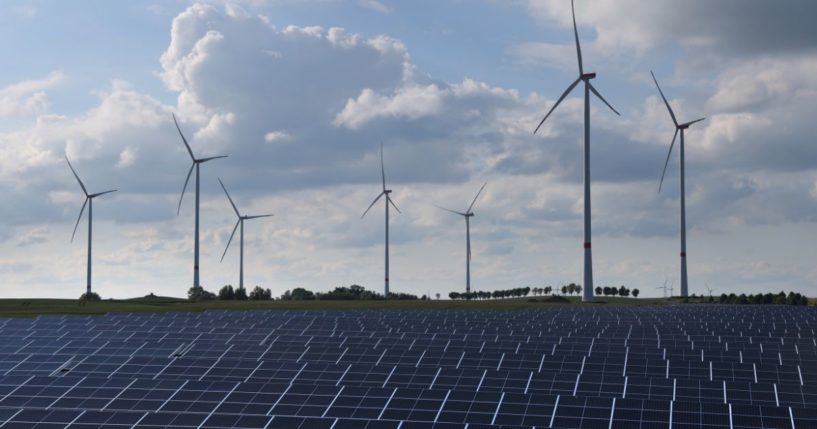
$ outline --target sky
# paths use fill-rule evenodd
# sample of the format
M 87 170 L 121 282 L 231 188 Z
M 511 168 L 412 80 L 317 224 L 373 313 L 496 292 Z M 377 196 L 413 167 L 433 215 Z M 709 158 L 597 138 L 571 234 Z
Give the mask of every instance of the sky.
M 582 106 L 579 89 L 566 99 L 536 136 L 531 131 L 577 74 L 569 0 L 390 0 L 104 1 L 11 0 L 0 3 L 0 50 L 5 58 L 0 80 L 0 297 L 78 297 L 85 290 L 87 212 L 72 244 L 71 235 L 84 198 L 64 159 L 67 155 L 90 191 L 120 190 L 94 200 L 94 290 L 107 299 L 157 294 L 182 297 L 192 284 L 194 209 L 192 187 L 176 211 L 190 159 L 171 121 L 175 112 L 196 156 L 230 155 L 201 166 L 201 284 L 210 291 L 239 281 L 237 241 L 219 262 L 237 218 L 216 179 L 222 179 L 242 214 L 275 213 L 274 217 L 245 222 L 245 286 L 270 288 L 275 296 L 299 286 L 320 292 L 353 284 L 382 291 L 384 223 L 382 209 L 360 216 L 380 191 L 379 148 L 383 144 L 387 182 L 401 214 L 391 213 L 391 291 L 433 295 L 465 290 L 465 220 L 434 205 L 463 212 L 485 182 L 471 221 L 473 290 L 556 285 L 582 281 Z M 586 70 L 599 73 L 593 84 L 622 115 L 616 116 L 597 100 L 591 102 L 591 143 L 594 277 L 596 286 L 624 285 L 658 297 L 665 280 L 679 286 L 679 161 L 677 149 L 671 154 L 662 192 L 657 189 L 674 129 L 650 76 L 653 69 L 680 121 L 708 118 L 686 132 L 686 189 L 690 293 L 745 293 L 791 290 L 817 296 L 817 120 L 817 26 L 817 2 L 750 0 L 577 0 L 576 11 Z

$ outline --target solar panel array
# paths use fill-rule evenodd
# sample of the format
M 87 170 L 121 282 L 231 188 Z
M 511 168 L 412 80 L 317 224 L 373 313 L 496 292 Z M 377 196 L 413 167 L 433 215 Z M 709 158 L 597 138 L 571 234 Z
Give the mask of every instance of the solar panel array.
M 335 429 L 490 428 L 817 428 L 817 307 L 687 305 L 643 308 L 565 307 L 506 312 L 494 311 L 208 311 L 203 313 L 111 314 L 104 316 L 42 316 L 36 319 L 0 319 L 0 428 L 61 428 L 134 427 Z

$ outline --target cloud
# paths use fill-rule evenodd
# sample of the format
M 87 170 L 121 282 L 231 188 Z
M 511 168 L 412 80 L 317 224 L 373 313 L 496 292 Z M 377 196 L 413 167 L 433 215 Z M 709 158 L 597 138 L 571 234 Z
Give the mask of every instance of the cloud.
M 0 191 L 11 204 L 0 206 L 0 243 L 16 255 L 1 263 L 15 271 L 14 284 L 82 284 L 82 247 L 67 243 L 83 197 L 61 156 L 67 153 L 92 191 L 116 187 L 122 191 L 94 207 L 103 295 L 131 296 L 135 286 L 158 285 L 154 291 L 182 296 L 189 282 L 192 253 L 192 200 L 188 193 L 179 216 L 174 212 L 190 161 L 169 114 L 175 112 L 196 156 L 230 155 L 202 168 L 202 253 L 204 285 L 213 288 L 235 280 L 235 253 L 217 264 L 236 219 L 215 178 L 222 178 L 241 209 L 250 213 L 275 212 L 275 218 L 249 225 L 247 233 L 247 274 L 277 292 L 300 285 L 318 289 L 356 282 L 376 288 L 382 276 L 382 211 L 358 218 L 380 189 L 380 143 L 384 146 L 387 181 L 404 214 L 392 217 L 393 273 L 400 290 L 414 291 L 460 284 L 461 273 L 449 267 L 461 263 L 463 227 L 431 204 L 463 209 L 483 182 L 489 182 L 473 223 L 475 285 L 486 288 L 575 280 L 581 268 L 583 104 L 578 94 L 568 97 L 536 137 L 531 132 L 559 93 L 531 94 L 466 77 L 449 82 L 431 77 L 413 62 L 407 45 L 387 35 L 364 35 L 337 27 L 277 26 L 246 8 L 211 3 L 191 5 L 173 19 L 168 46 L 159 60 L 161 82 L 178 97 L 170 104 L 119 79 L 100 85 L 95 106 L 79 113 L 54 114 L 45 102 L 30 110 L 37 121 L 0 134 Z M 734 55 L 717 73 L 699 82 L 676 72 L 664 87 L 679 118 L 709 117 L 686 134 L 689 246 L 709 261 L 727 240 L 752 247 L 735 234 L 749 228 L 812 226 L 817 207 L 814 145 L 806 144 L 817 131 L 810 113 L 816 110 L 813 60 L 789 53 L 757 53 L 747 62 Z M 671 159 L 664 190 L 656 192 L 672 132 L 671 122 L 646 73 L 626 81 L 638 90 L 616 100 L 624 115 L 618 118 L 595 100 L 591 103 L 594 228 L 599 282 L 647 283 L 675 267 L 679 205 L 677 150 Z M 666 29 L 634 28 L 587 44 L 594 57 L 605 51 L 605 43 L 629 53 L 654 49 L 654 41 L 635 39 Z M 518 45 L 510 51 L 538 65 L 561 61 L 565 70 L 575 70 L 573 46 L 549 44 L 544 55 L 536 53 L 543 45 Z M 592 39 L 586 27 L 617 11 L 604 1 L 593 11 L 579 3 L 582 32 Z M 45 80 L 23 82 L 10 104 L 19 112 L 32 95 L 49 89 Z M 680 44 L 717 52 L 723 41 L 682 39 Z M 723 264 L 763 272 L 749 257 L 734 257 Z M 693 269 L 724 276 L 722 269 L 700 260 Z M 40 241 L 42 224 L 56 239 Z M 648 4 L 641 13 L 666 13 Z M 551 13 L 564 12 L 566 2 L 558 2 Z M 657 43 L 673 43 L 664 34 Z M 801 269 L 792 279 L 810 275 Z M 42 255 L 61 255 L 51 262 Z
M 45 78 L 36 80 L 30 80 L 22 81 L 0 89 L 0 118 L 14 116 L 30 116 L 44 113 L 48 109 L 49 101 L 47 96 L 45 90 L 53 87 L 59 84 L 65 79 L 65 75 L 59 71 L 54 71 Z
M 390 8 L 380 1 L 376 0 L 358 0 L 358 4 L 363 7 L 374 10 L 381 13 L 387 13 L 391 11 Z
M 738 56 L 765 53 L 791 53 L 807 51 L 813 52 L 817 46 L 817 30 L 807 17 L 817 15 L 817 4 L 809 0 L 795 0 L 784 3 L 753 0 L 712 2 L 705 0 L 694 0 L 682 2 L 667 0 L 658 0 L 645 3 L 637 0 L 599 0 L 594 2 L 582 1 L 576 2 L 576 16 L 579 26 L 592 26 L 596 33 L 596 42 L 611 54 L 625 50 L 643 52 L 666 44 L 678 44 L 692 53 L 705 54 L 716 52 L 722 55 Z M 545 23 L 557 23 L 564 27 L 572 26 L 569 2 L 558 0 L 528 0 L 528 7 L 533 16 Z

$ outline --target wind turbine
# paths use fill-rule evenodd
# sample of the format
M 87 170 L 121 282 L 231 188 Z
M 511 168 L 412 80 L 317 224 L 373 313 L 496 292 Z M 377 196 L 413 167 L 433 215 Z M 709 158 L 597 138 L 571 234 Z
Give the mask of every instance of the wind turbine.
M 362 215 L 361 220 L 363 218 L 379 199 L 385 195 L 386 199 L 385 200 L 385 276 L 384 297 L 388 299 L 389 293 L 389 204 L 391 204 L 398 213 L 402 213 L 390 197 L 391 190 L 386 188 L 385 171 L 383 157 L 383 147 L 381 143 L 380 153 L 381 159 L 382 191 L 374 200 Z
M 471 292 L 470 283 L 470 267 L 471 255 L 470 232 L 470 217 L 474 216 L 472 209 L 477 199 L 487 184 L 486 182 L 479 190 L 468 209 L 464 213 L 437 206 L 437 207 L 441 209 L 464 217 L 466 224 L 466 249 L 467 253 L 466 260 L 466 293 Z
M 671 143 L 659 186 L 659 193 L 660 193 L 670 156 L 677 136 L 680 130 L 680 191 L 681 213 L 680 225 L 681 233 L 681 297 L 688 297 L 688 287 L 686 251 L 686 224 L 685 201 L 685 166 L 684 143 L 685 130 L 690 126 L 705 119 L 701 118 L 685 123 L 679 124 L 674 113 L 662 91 L 652 70 L 651 75 L 668 110 L 676 129 Z
M 223 183 L 219 178 L 219 182 L 227 197 L 238 218 L 238 219 L 220 261 L 224 261 L 223 260 L 234 236 L 237 228 L 240 226 L 240 276 L 239 287 L 243 288 L 244 271 L 243 267 L 244 253 L 244 221 L 252 219 L 268 217 L 272 217 L 272 214 L 249 216 L 242 216 L 231 198 Z
M 709 295 L 709 297 L 712 298 L 712 294 L 714 291 L 715 290 L 709 287 L 708 283 L 707 282 L 706 287 L 707 288 Z
M 663 285 L 663 286 L 656 287 L 656 289 L 662 289 L 663 291 L 663 297 L 666 298 L 667 296 L 667 285 L 668 281 L 666 279 Z
M 191 158 L 192 164 L 185 181 L 178 206 L 177 211 L 177 217 L 180 212 L 181 205 L 189 180 L 194 168 L 196 172 L 195 195 L 195 223 L 194 246 L 194 274 L 193 287 L 197 288 L 200 287 L 199 266 L 199 219 L 200 185 L 200 165 L 211 160 L 228 157 L 226 155 L 201 158 L 196 158 L 193 153 L 191 148 L 179 127 L 175 114 L 172 114 L 174 123 Z
M 86 197 L 80 212 L 71 237 L 71 242 L 73 242 L 78 225 L 80 221 L 86 205 L 88 206 L 88 241 L 87 264 L 87 277 L 86 298 L 92 291 L 92 223 L 92 207 L 93 199 L 99 196 L 118 191 L 116 190 L 112 190 L 91 194 L 88 193 L 86 188 L 71 164 L 67 156 L 66 155 L 66 160 L 73 174 L 83 191 Z
M 595 72 L 584 73 L 580 44 L 577 30 L 573 0 L 571 0 L 571 7 L 578 62 L 579 76 L 563 93 L 534 130 L 534 135 L 555 109 L 580 82 L 584 81 L 584 245 L 584 279 L 583 302 L 592 302 L 593 298 L 592 256 L 591 243 L 591 212 L 590 177 L 590 115 L 589 96 L 591 92 L 616 114 L 620 115 L 603 97 L 589 81 L 597 76 Z

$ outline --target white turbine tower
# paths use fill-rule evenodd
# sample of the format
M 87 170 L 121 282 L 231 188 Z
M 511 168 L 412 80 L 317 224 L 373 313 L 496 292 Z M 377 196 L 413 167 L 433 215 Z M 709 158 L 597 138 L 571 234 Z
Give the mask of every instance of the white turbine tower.
M 466 225 L 466 293 L 471 292 L 470 281 L 471 243 L 470 240 L 470 217 L 474 216 L 472 209 L 479 196 L 487 184 L 486 182 L 480 189 L 465 212 L 460 212 L 437 206 L 438 208 L 464 217 Z
M 596 73 L 585 73 L 583 68 L 581 51 L 575 17 L 575 11 L 571 0 L 571 6 L 578 63 L 579 77 L 572 83 L 568 87 L 540 122 L 534 131 L 534 135 L 555 109 L 580 82 L 584 81 L 584 244 L 584 273 L 583 302 L 592 302 L 593 296 L 592 255 L 591 242 L 591 204 L 590 181 L 590 113 L 589 96 L 591 92 L 616 114 L 620 115 L 603 97 L 589 81 L 596 77 Z
M 199 220 L 200 186 L 200 165 L 211 160 L 228 157 L 226 155 L 222 156 L 217 156 L 202 158 L 196 158 L 193 153 L 191 148 L 179 127 L 174 113 L 173 116 L 174 123 L 192 160 L 192 164 L 185 181 L 178 206 L 177 211 L 179 215 L 182 202 L 189 180 L 194 168 L 196 172 L 195 197 L 195 222 L 194 245 L 194 272 L 193 287 L 197 288 L 200 287 L 199 266 Z
M 687 298 L 688 292 L 686 237 L 685 189 L 685 153 L 684 142 L 685 130 L 690 126 L 705 119 L 701 118 L 696 120 L 681 124 L 678 123 L 675 115 L 660 87 L 655 76 L 651 70 L 651 75 L 668 110 L 676 129 L 671 143 L 659 186 L 659 194 L 661 189 L 669 160 L 676 139 L 680 130 L 680 140 L 679 144 L 680 156 L 680 196 L 681 214 L 680 219 L 681 241 L 681 297 Z
M 71 164 L 67 156 L 66 155 L 66 160 L 73 174 L 83 191 L 86 197 L 80 212 L 71 237 L 71 242 L 73 242 L 77 228 L 87 204 L 88 208 L 88 241 L 87 264 L 87 277 L 86 296 L 90 295 L 92 291 L 92 208 L 93 199 L 99 196 L 118 191 L 116 190 L 112 190 L 91 194 L 88 193 L 86 188 Z
M 252 219 L 268 217 L 272 217 L 272 214 L 249 216 L 242 216 L 230 196 L 223 183 L 219 178 L 219 182 L 227 197 L 238 218 L 238 219 L 229 239 L 227 245 L 221 258 L 222 262 L 229 248 L 229 247 L 237 229 L 240 227 L 240 274 L 239 287 L 243 289 L 244 271 L 243 265 L 244 257 L 244 221 Z
M 384 296 L 387 299 L 389 295 L 389 205 L 391 204 L 398 213 L 402 213 L 390 197 L 391 190 L 386 188 L 385 171 L 383 157 L 383 147 L 382 144 L 380 149 L 381 161 L 382 190 L 362 215 L 361 220 L 363 218 L 379 199 L 385 195 L 385 273 Z

